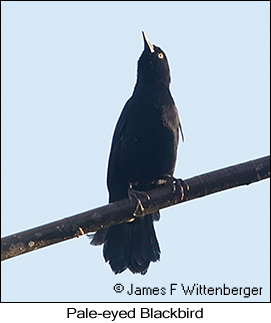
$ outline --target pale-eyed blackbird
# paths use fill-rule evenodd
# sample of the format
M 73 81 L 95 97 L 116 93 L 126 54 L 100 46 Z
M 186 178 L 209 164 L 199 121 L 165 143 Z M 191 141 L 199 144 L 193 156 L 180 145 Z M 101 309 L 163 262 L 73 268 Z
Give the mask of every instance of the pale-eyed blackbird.
M 107 184 L 109 192 L 109 203 L 127 198 L 132 189 L 133 196 L 138 191 L 147 191 L 157 186 L 160 179 L 172 178 L 176 160 L 176 154 L 180 131 L 183 136 L 177 110 L 169 89 L 170 81 L 170 72 L 168 63 L 165 53 L 158 47 L 152 44 L 143 31 L 144 45 L 144 50 L 138 61 L 137 81 L 132 96 L 125 105 L 118 121 L 114 132 L 109 160 L 107 179 Z M 115 273 L 120 273 L 128 268 L 133 273 L 146 273 L 150 263 L 160 259 L 160 250 L 154 229 L 153 220 L 159 220 L 160 214 L 156 212 L 136 219 L 132 222 L 112 226 L 107 229 L 102 229 L 96 232 L 91 244 L 96 245 L 104 244 L 103 254 L 106 262 L 108 262 Z

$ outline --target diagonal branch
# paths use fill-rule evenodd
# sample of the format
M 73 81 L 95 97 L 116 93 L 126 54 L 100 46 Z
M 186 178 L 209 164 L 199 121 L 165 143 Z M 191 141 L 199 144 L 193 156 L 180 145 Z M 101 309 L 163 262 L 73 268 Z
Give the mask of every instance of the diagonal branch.
M 270 156 L 266 156 L 261 158 L 211 172 L 184 180 L 190 187 L 189 191 L 185 191 L 185 199 L 181 200 L 181 195 L 179 191 L 173 191 L 171 185 L 163 185 L 155 189 L 148 192 L 151 200 L 143 199 L 144 211 L 139 215 L 133 215 L 135 208 L 135 204 L 130 204 L 128 199 L 116 202 L 60 220 L 28 230 L 5 237 L 1 239 L 1 260 L 5 260 L 19 255 L 25 253 L 85 234 L 89 232 L 94 232 L 99 229 L 104 228 L 127 221 L 131 221 L 134 216 L 143 216 L 169 206 L 239 186 L 243 185 L 247 185 L 270 177 Z

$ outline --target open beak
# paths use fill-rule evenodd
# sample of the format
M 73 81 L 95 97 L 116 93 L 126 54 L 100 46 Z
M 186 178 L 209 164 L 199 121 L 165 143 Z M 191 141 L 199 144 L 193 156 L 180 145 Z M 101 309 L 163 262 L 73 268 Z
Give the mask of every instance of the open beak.
M 142 31 L 144 42 L 144 50 L 148 49 L 151 53 L 154 53 L 155 52 L 154 47 L 148 38 L 144 31 Z

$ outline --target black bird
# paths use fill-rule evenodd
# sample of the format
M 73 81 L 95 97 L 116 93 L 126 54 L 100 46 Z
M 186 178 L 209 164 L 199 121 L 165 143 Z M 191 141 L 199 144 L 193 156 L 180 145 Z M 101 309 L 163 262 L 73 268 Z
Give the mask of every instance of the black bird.
M 109 203 L 127 198 L 139 197 L 142 191 L 147 191 L 155 187 L 165 180 L 173 179 L 179 135 L 179 130 L 183 136 L 177 110 L 169 89 L 170 81 L 170 72 L 168 63 L 165 53 L 158 47 L 152 44 L 143 31 L 144 45 L 144 50 L 138 61 L 137 81 L 132 96 L 125 105 L 117 123 L 113 137 L 108 167 L 107 182 L 109 193 Z M 156 212 L 134 220 L 133 222 L 121 224 L 97 231 L 90 244 L 97 245 L 104 243 L 103 253 L 105 260 L 116 274 L 122 272 L 128 268 L 132 273 L 146 273 L 150 263 L 160 259 L 160 250 L 153 224 L 153 220 L 159 220 L 160 214 Z

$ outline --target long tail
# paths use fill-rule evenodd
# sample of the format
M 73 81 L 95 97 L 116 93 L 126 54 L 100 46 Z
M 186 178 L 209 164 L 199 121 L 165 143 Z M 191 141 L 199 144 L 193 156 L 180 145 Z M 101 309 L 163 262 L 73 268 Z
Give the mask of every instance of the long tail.
M 128 268 L 133 273 L 141 273 L 142 275 L 146 274 L 148 268 L 151 261 L 154 262 L 160 259 L 160 250 L 153 224 L 153 219 L 159 219 L 159 212 L 147 215 L 142 218 L 138 218 L 130 223 L 123 223 L 115 226 L 111 226 L 107 231 L 101 232 L 97 232 L 91 243 L 95 245 L 100 244 L 104 242 L 103 254 L 106 262 L 109 262 L 112 270 L 117 274 L 122 272 Z

